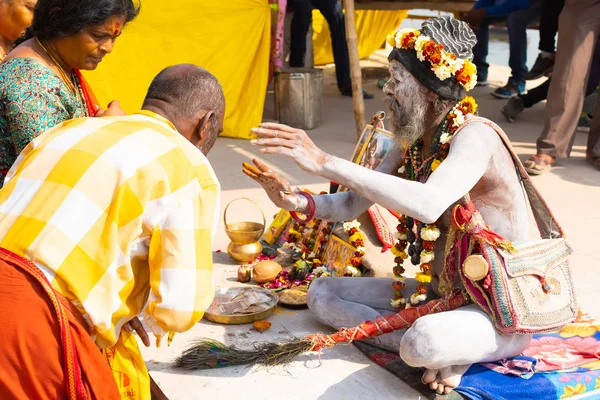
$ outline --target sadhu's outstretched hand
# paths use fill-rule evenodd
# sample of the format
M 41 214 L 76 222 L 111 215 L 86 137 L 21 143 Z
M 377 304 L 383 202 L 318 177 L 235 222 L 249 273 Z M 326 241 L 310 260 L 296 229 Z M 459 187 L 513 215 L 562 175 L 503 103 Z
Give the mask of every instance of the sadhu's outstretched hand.
M 292 211 L 296 211 L 299 206 L 299 197 L 293 191 L 287 179 L 274 172 L 262 162 L 257 159 L 253 159 L 254 165 L 245 162 L 242 164 L 243 168 L 243 173 L 257 182 L 263 187 L 270 199 L 277 207 Z
M 298 129 L 292 128 L 286 125 L 275 123 L 261 123 L 258 128 L 253 128 L 252 131 L 260 137 L 251 141 L 252 144 L 260 147 L 260 152 L 267 154 L 278 154 L 286 156 L 293 159 L 300 168 L 310 173 L 319 175 L 322 172 L 324 164 L 329 160 L 331 156 L 323 151 L 314 144 L 305 131 Z

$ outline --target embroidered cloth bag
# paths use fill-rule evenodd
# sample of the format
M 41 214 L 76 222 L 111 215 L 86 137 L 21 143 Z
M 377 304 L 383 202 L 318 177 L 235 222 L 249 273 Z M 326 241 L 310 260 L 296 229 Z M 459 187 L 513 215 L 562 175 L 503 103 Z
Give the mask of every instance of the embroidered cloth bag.
M 571 268 L 568 259 L 573 250 L 565 241 L 563 232 L 541 195 L 534 186 L 502 130 L 490 121 L 476 117 L 465 123 L 462 128 L 472 122 L 482 122 L 493 128 L 499 135 L 511 155 L 527 196 L 542 239 L 510 243 L 491 231 L 484 222 L 468 195 L 454 208 L 445 268 L 441 278 L 441 289 L 452 287 L 458 275 L 469 295 L 493 320 L 497 329 L 503 333 L 537 333 L 555 330 L 574 320 L 578 310 Z

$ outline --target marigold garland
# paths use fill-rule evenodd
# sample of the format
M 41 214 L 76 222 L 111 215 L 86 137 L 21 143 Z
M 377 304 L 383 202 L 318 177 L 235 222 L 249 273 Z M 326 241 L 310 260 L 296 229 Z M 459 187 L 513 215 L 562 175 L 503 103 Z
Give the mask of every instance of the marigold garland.
M 387 42 L 393 47 L 400 48 L 406 50 L 415 50 L 417 58 L 421 61 L 429 63 L 431 71 L 441 80 L 445 80 L 454 76 L 458 83 L 468 92 L 475 87 L 477 80 L 476 67 L 470 60 L 458 58 L 455 54 L 445 51 L 443 45 L 436 42 L 429 37 L 422 34 L 419 30 L 407 28 L 408 29 L 402 29 L 388 35 Z
M 344 232 L 349 236 L 349 242 L 356 250 L 351 260 L 351 264 L 347 266 L 344 271 L 345 275 L 357 277 L 363 275 L 358 268 L 362 263 L 362 258 L 365 254 L 366 251 L 364 247 L 365 241 L 365 236 L 359 231 L 360 223 L 356 220 L 343 223 Z
M 436 224 L 425 224 L 401 214 L 394 238 L 398 241 L 392 249 L 396 265 L 393 269 L 393 279 L 392 288 L 396 291 L 390 303 L 395 308 L 411 305 L 415 306 L 425 301 L 427 297 L 427 285 L 432 281 L 432 267 L 435 256 L 436 242 L 442 234 Z M 472 115 L 477 112 L 477 104 L 472 97 L 466 96 L 450 111 L 434 137 L 431 149 L 431 154 L 427 159 L 422 160 L 423 141 L 419 140 L 406 150 L 398 173 L 401 178 L 421 182 L 426 182 L 430 174 L 438 168 L 448 155 L 451 139 L 461 125 Z M 408 300 L 401 293 L 405 286 L 404 263 L 409 257 L 414 265 L 419 265 L 420 270 L 414 278 L 419 282 L 415 291 Z

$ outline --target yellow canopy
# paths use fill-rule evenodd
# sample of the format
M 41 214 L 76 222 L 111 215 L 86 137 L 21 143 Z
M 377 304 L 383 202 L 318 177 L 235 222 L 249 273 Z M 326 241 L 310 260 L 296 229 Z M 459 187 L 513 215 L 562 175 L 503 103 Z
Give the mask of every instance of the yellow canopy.
M 95 72 L 86 72 L 86 76 L 103 107 L 112 99 L 118 99 L 127 113 L 135 112 L 140 108 L 147 89 L 154 76 L 165 67 L 180 63 L 192 63 L 206 68 L 220 80 L 224 90 L 227 104 L 223 136 L 248 139 L 252 137 L 250 128 L 260 123 L 265 102 L 269 65 L 271 11 L 267 0 L 179 0 L 175 3 L 162 0 L 143 0 L 140 16 L 126 27 L 124 33 L 117 41 L 113 53 L 107 56 Z M 406 15 L 404 11 L 361 11 L 356 12 L 359 43 L 359 53 L 362 59 L 373 53 L 383 42 L 388 33 L 398 26 Z M 315 64 L 333 63 L 328 26 L 319 12 L 315 11 L 313 16 Z
M 355 15 L 358 43 L 358 50 L 360 59 L 368 57 L 381 47 L 389 33 L 400 26 L 402 20 L 407 17 L 407 11 L 401 10 L 357 10 Z M 313 35 L 314 61 L 315 65 L 329 64 L 334 62 L 333 57 L 329 27 L 321 13 L 317 10 L 313 10 Z
M 226 116 L 223 135 L 231 137 L 250 138 L 250 128 L 261 122 L 266 93 L 269 65 L 271 11 L 267 0 L 180 0 L 176 1 L 152 0 L 143 0 L 140 16 L 126 27 L 124 33 L 117 41 L 113 53 L 107 56 L 96 71 L 85 73 L 103 108 L 111 100 L 118 99 L 127 112 L 134 112 L 140 109 L 149 84 L 155 75 L 167 66 L 182 63 L 191 63 L 204 67 L 215 75 L 222 84 L 226 99 Z

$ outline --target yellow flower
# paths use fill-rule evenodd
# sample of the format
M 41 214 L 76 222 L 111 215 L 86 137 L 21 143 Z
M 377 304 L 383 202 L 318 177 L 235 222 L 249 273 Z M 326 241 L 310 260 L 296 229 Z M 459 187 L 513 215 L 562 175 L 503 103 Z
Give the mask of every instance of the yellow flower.
M 408 258 L 408 254 L 404 251 L 402 251 L 398 250 L 395 246 L 390 249 L 395 257 L 401 257 L 402 259 L 406 259 Z
M 472 75 L 476 73 L 477 69 L 474 63 L 473 64 L 470 60 L 466 59 L 464 62 L 463 68 L 465 73 L 469 74 L 467 75 Z
M 426 273 L 421 272 L 417 272 L 415 278 L 418 282 L 423 283 L 430 283 L 432 279 L 432 275 L 430 272 Z
M 470 96 L 466 96 L 461 102 L 461 108 L 463 108 L 468 111 L 468 113 L 474 114 L 477 110 L 478 106 L 474 98 Z
M 349 239 L 351 243 L 355 242 L 359 240 L 363 240 L 364 242 L 364 236 L 359 232 L 356 233 L 349 237 Z
M 442 162 L 438 159 L 436 159 L 432 162 L 431 166 L 431 170 L 432 172 L 436 170 L 439 166 L 441 163 Z
M 566 386 L 564 392 L 564 393 L 561 397 L 561 399 L 567 398 L 576 395 L 580 394 L 585 393 L 586 389 L 585 385 L 580 383 L 575 386 Z
M 396 31 L 393 32 L 389 34 L 388 35 L 386 40 L 389 45 L 393 47 L 396 47 Z
M 596 384 L 595 389 L 600 389 L 600 377 L 596 378 Z

